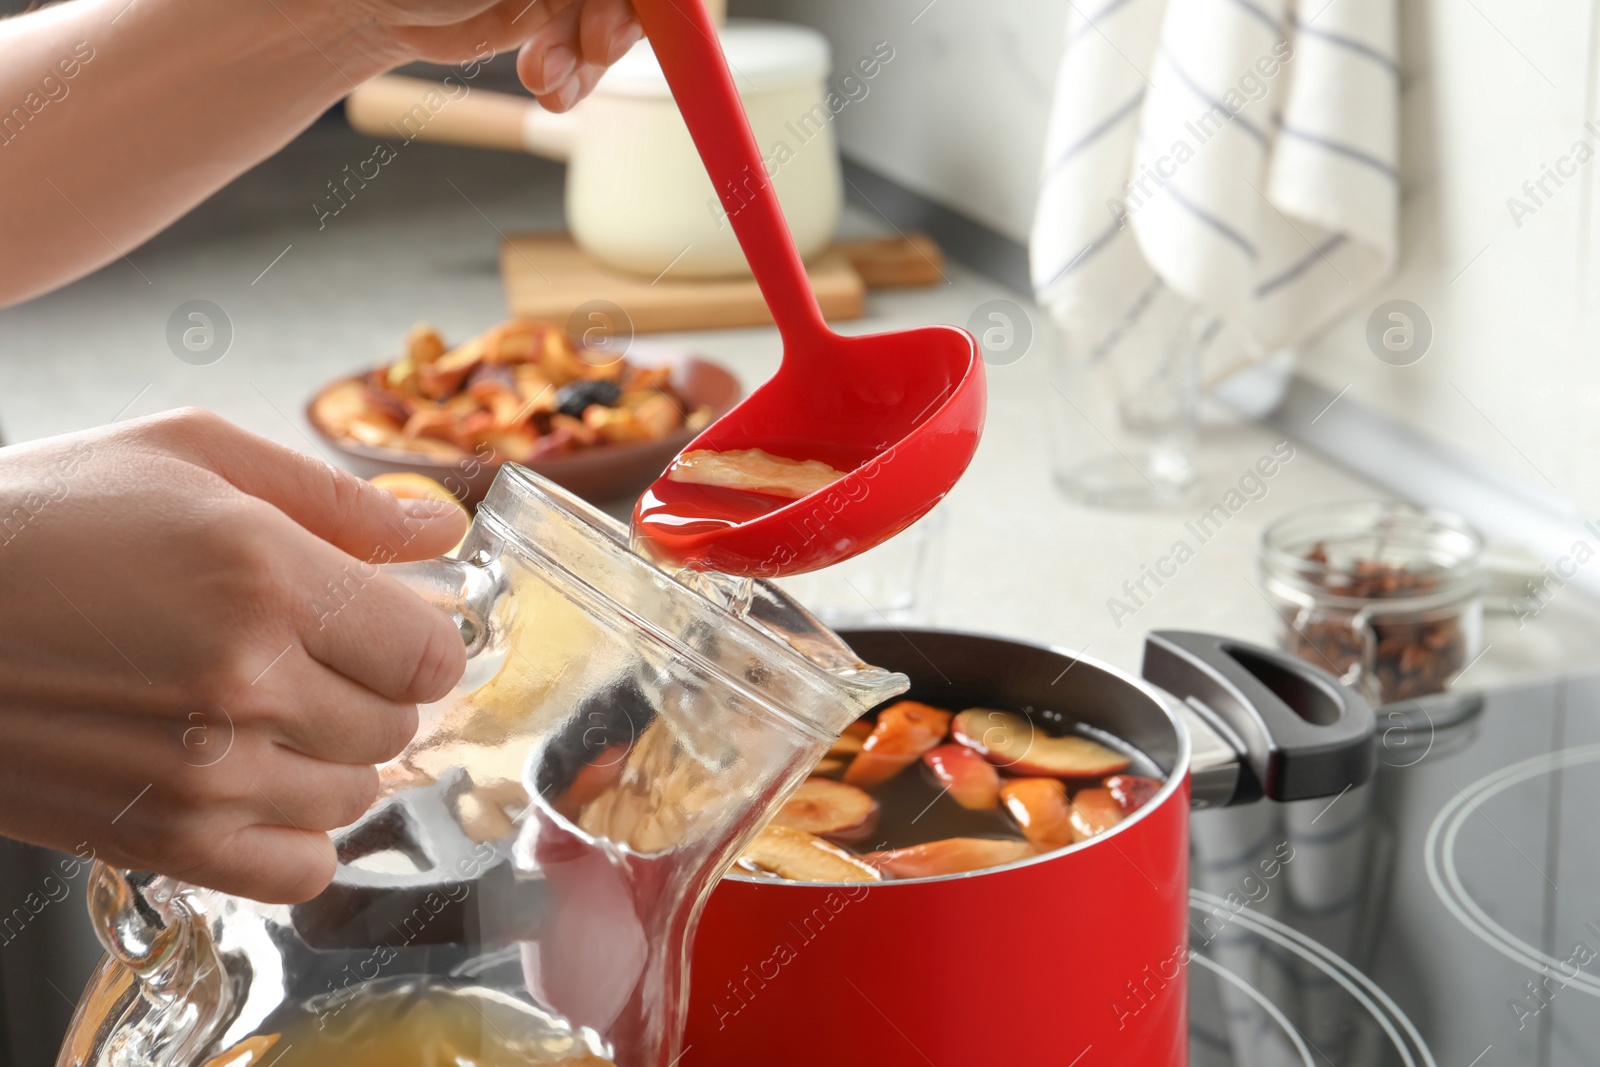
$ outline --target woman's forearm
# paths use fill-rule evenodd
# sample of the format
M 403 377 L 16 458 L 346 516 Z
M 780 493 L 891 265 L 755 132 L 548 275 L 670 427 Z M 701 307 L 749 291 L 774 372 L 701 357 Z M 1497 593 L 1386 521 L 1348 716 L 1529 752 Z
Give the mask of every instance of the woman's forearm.
M 0 306 L 40 294 L 128 253 L 247 167 L 277 150 L 353 87 L 402 58 L 378 43 L 383 39 L 352 4 L 321 0 L 75 0 L 0 23 L 0 243 Z

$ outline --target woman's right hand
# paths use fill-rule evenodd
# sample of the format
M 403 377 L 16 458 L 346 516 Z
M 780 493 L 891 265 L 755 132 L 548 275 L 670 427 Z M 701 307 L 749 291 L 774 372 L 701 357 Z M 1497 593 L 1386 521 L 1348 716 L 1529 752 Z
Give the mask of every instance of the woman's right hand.
M 0 698 L 0 833 L 32 842 L 270 902 L 302 902 L 326 887 L 336 862 L 328 832 L 360 817 L 377 794 L 375 764 L 397 756 L 416 730 L 417 704 L 444 697 L 465 669 L 464 647 L 453 622 L 371 563 L 424 559 L 446 552 L 465 532 L 460 508 L 428 501 L 402 501 L 311 458 L 261 439 L 203 411 L 182 411 L 0 450 Z

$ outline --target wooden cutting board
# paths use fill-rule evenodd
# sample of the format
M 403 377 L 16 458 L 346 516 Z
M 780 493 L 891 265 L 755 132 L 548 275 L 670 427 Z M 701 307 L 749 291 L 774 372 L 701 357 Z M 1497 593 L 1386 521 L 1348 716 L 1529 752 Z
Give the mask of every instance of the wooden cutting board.
M 624 310 L 636 333 L 768 325 L 772 318 L 753 279 L 710 279 L 674 280 L 670 274 L 656 282 L 602 265 L 577 248 L 568 234 L 509 235 L 501 249 L 501 269 L 510 315 L 564 321 L 585 303 L 604 300 Z M 843 253 L 829 248 L 807 268 L 824 315 L 831 320 L 859 319 L 863 312 L 865 285 Z
M 669 275 L 655 282 L 602 265 L 580 250 L 566 233 L 512 234 L 502 245 L 500 263 L 510 315 L 566 321 L 579 306 L 595 301 L 606 301 L 626 311 L 635 333 L 767 325 L 772 319 L 753 280 L 673 280 Z M 821 253 L 807 269 L 826 318 L 837 322 L 861 317 L 866 288 L 930 285 L 942 279 L 943 256 L 927 235 L 913 234 L 841 242 Z

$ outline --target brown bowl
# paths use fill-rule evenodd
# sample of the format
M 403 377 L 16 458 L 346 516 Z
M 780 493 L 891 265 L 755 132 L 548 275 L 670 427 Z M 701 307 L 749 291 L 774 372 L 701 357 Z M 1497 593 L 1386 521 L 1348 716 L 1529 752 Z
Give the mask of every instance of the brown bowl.
M 659 476 L 677 453 L 695 436 L 695 430 L 684 428 L 651 442 L 597 445 L 561 456 L 531 461 L 524 466 L 591 502 L 606 503 L 637 495 Z M 349 470 L 367 479 L 385 472 L 408 471 L 424 474 L 443 484 L 466 505 L 473 506 L 483 497 L 505 460 L 497 456 L 485 459 L 473 454 L 452 460 L 360 443 L 336 435 L 320 424 L 315 414 L 316 400 L 328 390 L 365 375 L 356 375 L 329 382 L 308 401 L 304 414 L 314 431 L 342 455 Z M 671 384 L 690 408 L 709 407 L 715 419 L 730 409 L 741 398 L 741 385 L 728 369 L 671 346 L 636 343 L 627 355 L 631 362 L 644 366 L 672 365 Z

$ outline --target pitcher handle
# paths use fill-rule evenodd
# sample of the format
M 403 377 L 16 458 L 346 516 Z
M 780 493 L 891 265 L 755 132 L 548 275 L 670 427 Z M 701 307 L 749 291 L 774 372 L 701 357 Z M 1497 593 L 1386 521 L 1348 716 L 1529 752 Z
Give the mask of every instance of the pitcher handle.
M 503 574 L 499 564 L 490 556 L 481 553 L 464 560 L 442 557 L 422 561 L 382 565 L 380 570 L 400 581 L 426 601 L 451 616 L 462 636 L 470 659 L 490 644 L 494 627 L 493 608 L 503 588 Z
M 187 886 L 169 877 L 121 869 L 96 861 L 89 882 L 88 908 L 95 933 L 108 955 L 135 975 L 146 1008 L 137 1024 L 138 1040 L 147 1047 L 164 1049 L 164 1057 L 152 1061 L 187 1065 L 212 1038 L 216 1029 L 232 1014 L 234 995 L 226 970 L 203 915 L 192 909 L 186 897 Z M 501 569 L 486 553 L 463 560 L 444 558 L 382 566 L 382 570 L 452 617 L 472 658 L 491 644 L 494 631 L 493 607 L 503 587 Z
M 234 1013 L 235 989 L 205 919 L 190 908 L 184 883 L 162 876 L 122 870 L 98 861 L 92 867 L 88 890 L 88 908 L 96 936 L 110 957 L 129 970 L 136 979 L 140 1008 L 124 1020 L 131 1026 L 125 1042 L 139 1052 L 129 1062 L 195 1064 Z

